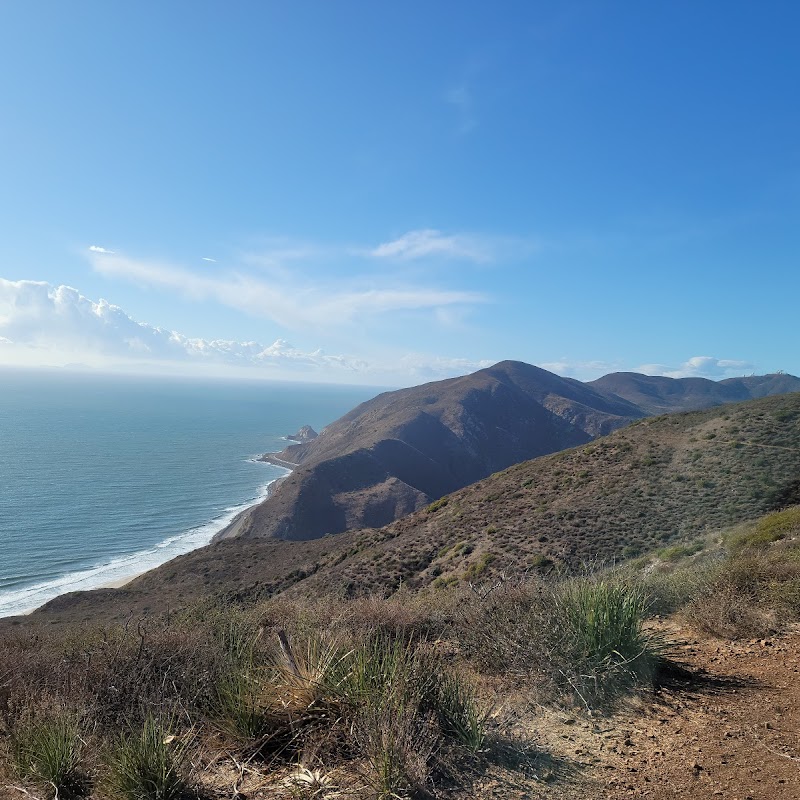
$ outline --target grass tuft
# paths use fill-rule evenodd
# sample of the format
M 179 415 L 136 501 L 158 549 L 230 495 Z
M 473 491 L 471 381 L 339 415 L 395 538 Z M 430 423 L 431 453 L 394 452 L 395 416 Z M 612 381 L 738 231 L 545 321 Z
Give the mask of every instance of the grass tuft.
M 140 729 L 121 736 L 112 751 L 109 766 L 109 782 L 112 792 L 125 800 L 175 800 L 185 794 L 188 788 L 182 773 L 187 749 L 187 745 L 170 734 L 168 728 L 152 715 L 147 715 Z
M 79 796 L 86 791 L 86 779 L 80 769 L 83 742 L 80 735 L 79 723 L 75 716 L 63 712 L 52 716 L 24 721 L 14 728 L 11 735 L 12 754 L 17 770 L 21 776 L 53 788 L 57 796 Z
M 553 624 L 561 630 L 555 663 L 566 685 L 587 705 L 606 704 L 633 687 L 650 683 L 657 667 L 663 656 L 662 647 L 644 628 L 649 600 L 641 587 L 591 578 L 576 578 L 562 583 L 555 592 L 556 615 Z

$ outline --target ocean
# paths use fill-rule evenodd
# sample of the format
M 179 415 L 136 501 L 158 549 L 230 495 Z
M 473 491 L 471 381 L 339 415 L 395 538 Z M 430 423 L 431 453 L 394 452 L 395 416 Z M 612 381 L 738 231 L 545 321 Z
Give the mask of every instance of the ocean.
M 209 542 L 238 512 L 265 497 L 267 486 L 287 471 L 254 459 L 261 453 L 279 451 L 289 443 L 283 438 L 307 423 L 317 431 L 381 390 L 376 388 L 246 381 L 222 381 L 87 374 L 55 370 L 1 370 L 0 375 L 0 617 L 27 612 L 62 593 L 114 584 Z

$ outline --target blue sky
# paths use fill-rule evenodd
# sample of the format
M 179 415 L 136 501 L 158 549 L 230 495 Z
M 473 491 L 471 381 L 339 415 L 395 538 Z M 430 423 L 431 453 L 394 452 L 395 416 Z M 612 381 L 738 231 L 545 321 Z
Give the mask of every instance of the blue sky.
M 586 380 L 616 369 L 714 377 L 779 370 L 800 374 L 796 327 L 800 241 L 800 58 L 796 44 L 800 7 L 796 2 L 454 2 L 109 2 L 8 0 L 0 12 L 0 364 L 55 365 L 399 385 L 459 374 L 505 358 L 520 359 Z

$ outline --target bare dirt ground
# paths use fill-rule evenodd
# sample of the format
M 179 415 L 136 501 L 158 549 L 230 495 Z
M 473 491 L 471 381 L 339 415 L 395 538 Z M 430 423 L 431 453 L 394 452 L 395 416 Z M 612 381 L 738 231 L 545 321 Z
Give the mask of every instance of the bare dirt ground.
M 611 799 L 644 797 L 662 800 L 677 798 L 723 798 L 727 800 L 797 800 L 800 796 L 800 630 L 796 629 L 781 637 L 745 642 L 730 642 L 701 638 L 688 639 L 680 649 L 680 658 L 699 678 L 681 687 L 680 681 L 619 721 L 620 734 L 608 740 L 605 787 L 599 796 Z
M 758 641 L 730 642 L 696 636 L 670 625 L 669 634 L 681 641 L 674 654 L 692 675 L 678 674 L 655 694 L 642 697 L 614 715 L 603 717 L 564 713 L 556 714 L 517 697 L 508 698 L 495 712 L 497 731 L 507 740 L 508 767 L 492 767 L 472 788 L 473 796 L 481 798 L 619 800 L 625 798 L 723 800 L 800 800 L 800 627 L 783 636 Z

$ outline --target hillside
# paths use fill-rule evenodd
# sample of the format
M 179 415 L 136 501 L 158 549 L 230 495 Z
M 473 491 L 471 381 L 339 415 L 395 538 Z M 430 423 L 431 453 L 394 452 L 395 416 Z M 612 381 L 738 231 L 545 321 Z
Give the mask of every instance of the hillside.
M 383 526 L 427 506 L 430 502 L 516 463 L 583 444 L 643 417 L 673 411 L 693 410 L 800 389 L 800 379 L 781 374 L 731 379 L 719 382 L 696 378 L 676 379 L 615 372 L 591 383 L 582 383 L 521 362 L 505 361 L 475 374 L 378 395 L 328 426 L 320 435 L 264 458 L 294 469 L 292 475 L 277 484 L 267 501 L 245 513 L 215 539 L 273 537 L 300 541 L 353 529 Z
M 275 456 L 275 463 L 297 465 L 292 475 L 279 483 L 268 500 L 248 512 L 217 539 L 239 536 L 250 538 L 269 536 L 293 540 L 310 539 L 351 529 L 381 526 L 428 505 L 431 501 L 512 464 L 587 442 L 644 415 L 628 401 L 587 385 L 520 362 L 506 361 L 470 375 L 382 394 L 345 415 L 308 442 L 291 445 Z
M 696 412 L 645 419 L 590 444 L 513 466 L 448 496 L 427 508 L 374 533 L 361 533 L 360 551 L 327 573 L 318 573 L 304 582 L 304 591 L 333 590 L 334 580 L 343 592 L 395 588 L 401 581 L 410 586 L 484 580 L 499 573 L 518 574 L 556 561 L 574 566 L 591 560 L 630 557 L 703 532 L 754 518 L 766 512 L 800 502 L 800 392 Z
M 56 599 L 32 615 L 31 620 L 72 621 L 163 611 L 214 594 L 248 602 L 284 592 L 308 595 L 346 595 L 394 591 L 402 584 L 410 588 L 486 581 L 499 574 L 521 575 L 559 561 L 575 566 L 588 559 L 629 557 L 715 528 L 727 526 L 800 501 L 800 392 L 697 412 L 646 419 L 586 445 L 515 465 L 454 493 L 384 528 L 353 531 L 312 541 L 288 542 L 273 539 L 230 539 L 180 557 L 136 579 L 123 589 L 71 594 Z
M 738 377 L 717 381 L 701 378 L 672 378 L 660 376 L 651 376 L 628 372 L 609 374 L 587 384 L 601 391 L 614 394 L 631 402 L 647 415 L 656 415 L 665 413 L 700 410 L 718 405 L 737 402 L 785 393 L 800 391 L 800 379 L 781 373 L 759 376 Z

